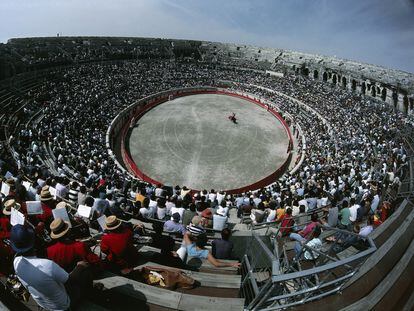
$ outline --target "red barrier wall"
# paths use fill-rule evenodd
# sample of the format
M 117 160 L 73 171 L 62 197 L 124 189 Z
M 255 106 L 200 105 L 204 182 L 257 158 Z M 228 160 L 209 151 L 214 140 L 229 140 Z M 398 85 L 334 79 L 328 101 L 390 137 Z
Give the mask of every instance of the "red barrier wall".
M 149 103 L 143 106 L 134 113 L 123 126 L 121 133 L 121 153 L 124 163 L 127 167 L 128 170 L 141 180 L 153 184 L 159 184 L 159 182 L 146 175 L 138 168 L 125 147 L 125 141 L 130 125 L 131 120 L 135 117 L 135 122 L 147 112 L 154 107 L 168 100 L 169 96 L 173 95 L 174 98 L 198 94 L 219 94 L 241 98 L 249 101 L 266 109 L 283 124 L 289 138 L 289 149 L 293 144 L 293 139 L 288 125 L 278 112 L 270 108 L 264 103 L 259 100 L 243 95 L 222 90 L 210 91 L 206 90 L 204 91 L 177 92 L 173 92 Z M 271 174 L 255 183 L 236 189 L 229 189 L 224 191 L 230 194 L 240 193 L 261 188 L 266 186 L 274 182 L 282 175 L 289 165 L 291 159 L 291 155 L 290 151 L 288 156 L 284 163 L 275 171 Z

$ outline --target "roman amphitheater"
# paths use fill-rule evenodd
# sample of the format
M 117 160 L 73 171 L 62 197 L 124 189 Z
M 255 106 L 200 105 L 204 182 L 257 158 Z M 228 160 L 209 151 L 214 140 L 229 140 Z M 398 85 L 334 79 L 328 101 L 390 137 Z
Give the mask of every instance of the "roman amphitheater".
M 278 49 L 213 42 L 150 38 L 102 37 L 15 38 L 0 46 L 0 168 L 3 213 L 0 220 L 0 310 L 40 310 L 36 302 L 13 274 L 14 245 L 8 228 L 18 224 L 34 227 L 37 256 L 51 259 L 50 250 L 60 242 L 54 223 L 61 218 L 70 223 L 71 238 L 88 246 L 87 252 L 99 259 L 93 270 L 93 284 L 73 310 L 414 310 L 414 74 L 349 60 Z M 116 256 L 105 248 L 105 237 L 112 234 L 110 221 L 114 219 L 130 230 L 134 258 L 121 252 Z M 217 249 L 225 243 L 231 243 L 231 254 L 223 257 Z M 198 247 L 195 253 L 188 244 L 189 239 Z M 34 202 L 39 202 L 40 212 L 34 211 Z M 66 213 L 56 207 L 63 202 Z M 151 277 L 142 277 L 149 270 Z

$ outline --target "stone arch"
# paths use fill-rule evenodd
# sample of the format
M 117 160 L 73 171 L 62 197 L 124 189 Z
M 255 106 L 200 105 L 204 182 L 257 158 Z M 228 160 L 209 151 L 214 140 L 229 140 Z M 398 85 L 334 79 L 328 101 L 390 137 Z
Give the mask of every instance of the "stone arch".
M 409 103 L 408 96 L 406 95 L 404 95 L 403 99 L 403 103 L 404 113 L 408 113 Z
M 345 89 L 347 86 L 347 81 L 346 77 L 342 77 L 342 85 Z
M 357 84 L 356 80 L 352 79 L 351 89 L 354 91 L 356 90 Z
M 318 70 L 314 70 L 313 74 L 313 78 L 316 79 L 320 78 L 319 77 L 319 73 Z
M 336 84 L 337 82 L 337 76 L 338 75 L 334 74 L 332 80 L 333 84 Z
M 371 96 L 376 97 L 376 87 L 377 86 L 373 85 L 371 87 Z
M 385 87 L 382 89 L 381 96 L 382 100 L 385 101 L 386 101 L 387 93 L 387 91 Z
M 366 93 L 366 83 L 364 82 L 362 82 L 361 87 L 361 93 L 365 95 Z
M 309 76 L 309 69 L 306 67 L 302 67 L 302 71 L 301 69 L 303 75 L 308 76 Z
M 325 83 L 328 79 L 328 74 L 329 73 L 325 72 L 323 74 L 323 81 L 325 81 Z
M 398 103 L 398 93 L 395 91 L 394 90 L 392 95 L 394 107 L 396 108 Z

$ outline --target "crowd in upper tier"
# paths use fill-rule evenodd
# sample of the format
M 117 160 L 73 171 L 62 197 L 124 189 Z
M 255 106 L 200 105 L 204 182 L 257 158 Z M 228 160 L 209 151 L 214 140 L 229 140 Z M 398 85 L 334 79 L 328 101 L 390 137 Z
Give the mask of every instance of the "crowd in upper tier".
M 315 249 L 321 247 L 320 234 L 322 224 L 355 232 L 364 238 L 377 226 L 387 219 L 395 206 L 383 198 L 396 191 L 406 171 L 407 153 L 398 129 L 405 124 L 413 124 L 412 120 L 388 106 L 339 88 L 330 88 L 319 82 L 297 76 L 269 77 L 259 72 L 239 70 L 217 65 L 166 60 L 124 62 L 116 64 L 99 63 L 67 68 L 31 92 L 38 111 L 25 111 L 24 120 L 30 119 L 37 112 L 41 113 L 30 122 L 21 122 L 9 140 L 13 153 L 1 150 L 0 167 L 4 185 L 0 221 L 0 268 L 3 273 L 15 272 L 21 282 L 40 306 L 50 310 L 66 309 L 75 304 L 91 285 L 94 275 L 104 268 L 120 274 L 129 274 L 141 257 L 134 245 L 145 229 L 141 222 L 156 219 L 151 244 L 161 250 L 154 261 L 183 268 L 187 258 L 195 257 L 207 260 L 217 267 L 240 264 L 221 261 L 232 258 L 231 231 L 228 227 L 230 209 L 235 208 L 239 217 L 246 215 L 254 225 L 262 223 L 277 223 L 276 237 L 296 241 L 296 260 L 318 256 L 302 248 L 303 243 Z M 257 95 L 272 102 L 276 109 L 293 117 L 294 134 L 300 128 L 306 144 L 298 137 L 295 150 L 298 155 L 305 150 L 302 164 L 294 174 L 287 173 L 268 187 L 237 195 L 229 195 L 219 189 L 193 193 L 183 185 L 150 185 L 134 179 L 118 168 L 106 148 L 106 131 L 113 118 L 124 108 L 136 100 L 151 94 L 172 88 L 204 85 L 221 86 L 224 81 L 232 81 L 232 89 Z M 103 259 L 93 252 L 88 244 L 79 240 L 103 232 L 98 245 Z M 211 250 L 206 248 L 208 228 L 220 231 L 223 238 L 214 241 Z M 163 231 L 183 237 L 183 245 L 176 250 L 173 238 L 163 235 Z M 26 224 L 11 226 L 12 211 L 15 222 L 22 215 Z M 272 91 L 260 87 L 280 92 L 303 102 L 306 106 Z M 34 205 L 28 201 L 40 202 L 40 214 L 32 211 Z M 322 216 L 315 211 L 323 211 Z

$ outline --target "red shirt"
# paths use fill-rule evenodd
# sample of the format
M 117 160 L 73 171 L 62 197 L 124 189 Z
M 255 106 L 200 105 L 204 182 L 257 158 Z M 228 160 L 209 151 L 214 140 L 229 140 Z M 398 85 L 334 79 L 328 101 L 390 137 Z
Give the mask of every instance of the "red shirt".
M 307 238 L 309 238 L 315 227 L 317 226 L 318 222 L 312 222 L 310 223 L 305 227 L 301 233 L 300 233 L 302 237 Z
M 10 222 L 8 217 L 0 217 L 0 240 L 2 240 L 10 237 L 10 233 L 11 227 Z
M 283 236 L 287 235 L 291 232 L 293 228 L 294 222 L 293 218 L 287 214 L 285 214 L 280 217 L 281 223 L 279 231 Z
M 0 240 L 0 275 L 2 275 L 6 276 L 13 272 L 13 253 L 12 249 L 8 245 L 4 244 L 2 240 Z
M 117 267 L 121 269 L 134 267 L 136 265 L 139 255 L 138 251 L 133 244 L 133 233 L 131 229 L 127 228 L 123 228 L 120 232 L 109 232 L 103 235 L 101 242 L 101 251 L 107 255 L 107 259 L 109 262 L 117 265 Z
M 43 214 L 37 215 L 36 216 L 36 217 L 38 220 L 47 224 L 51 222 L 53 220 L 53 216 L 52 209 L 47 205 L 43 203 L 41 205 L 43 210 Z
M 59 241 L 52 245 L 47 248 L 47 257 L 56 263 L 64 269 L 69 272 L 75 267 L 78 261 L 86 261 L 92 264 L 100 264 L 100 258 L 89 249 L 85 243 L 76 241 L 72 241 Z

